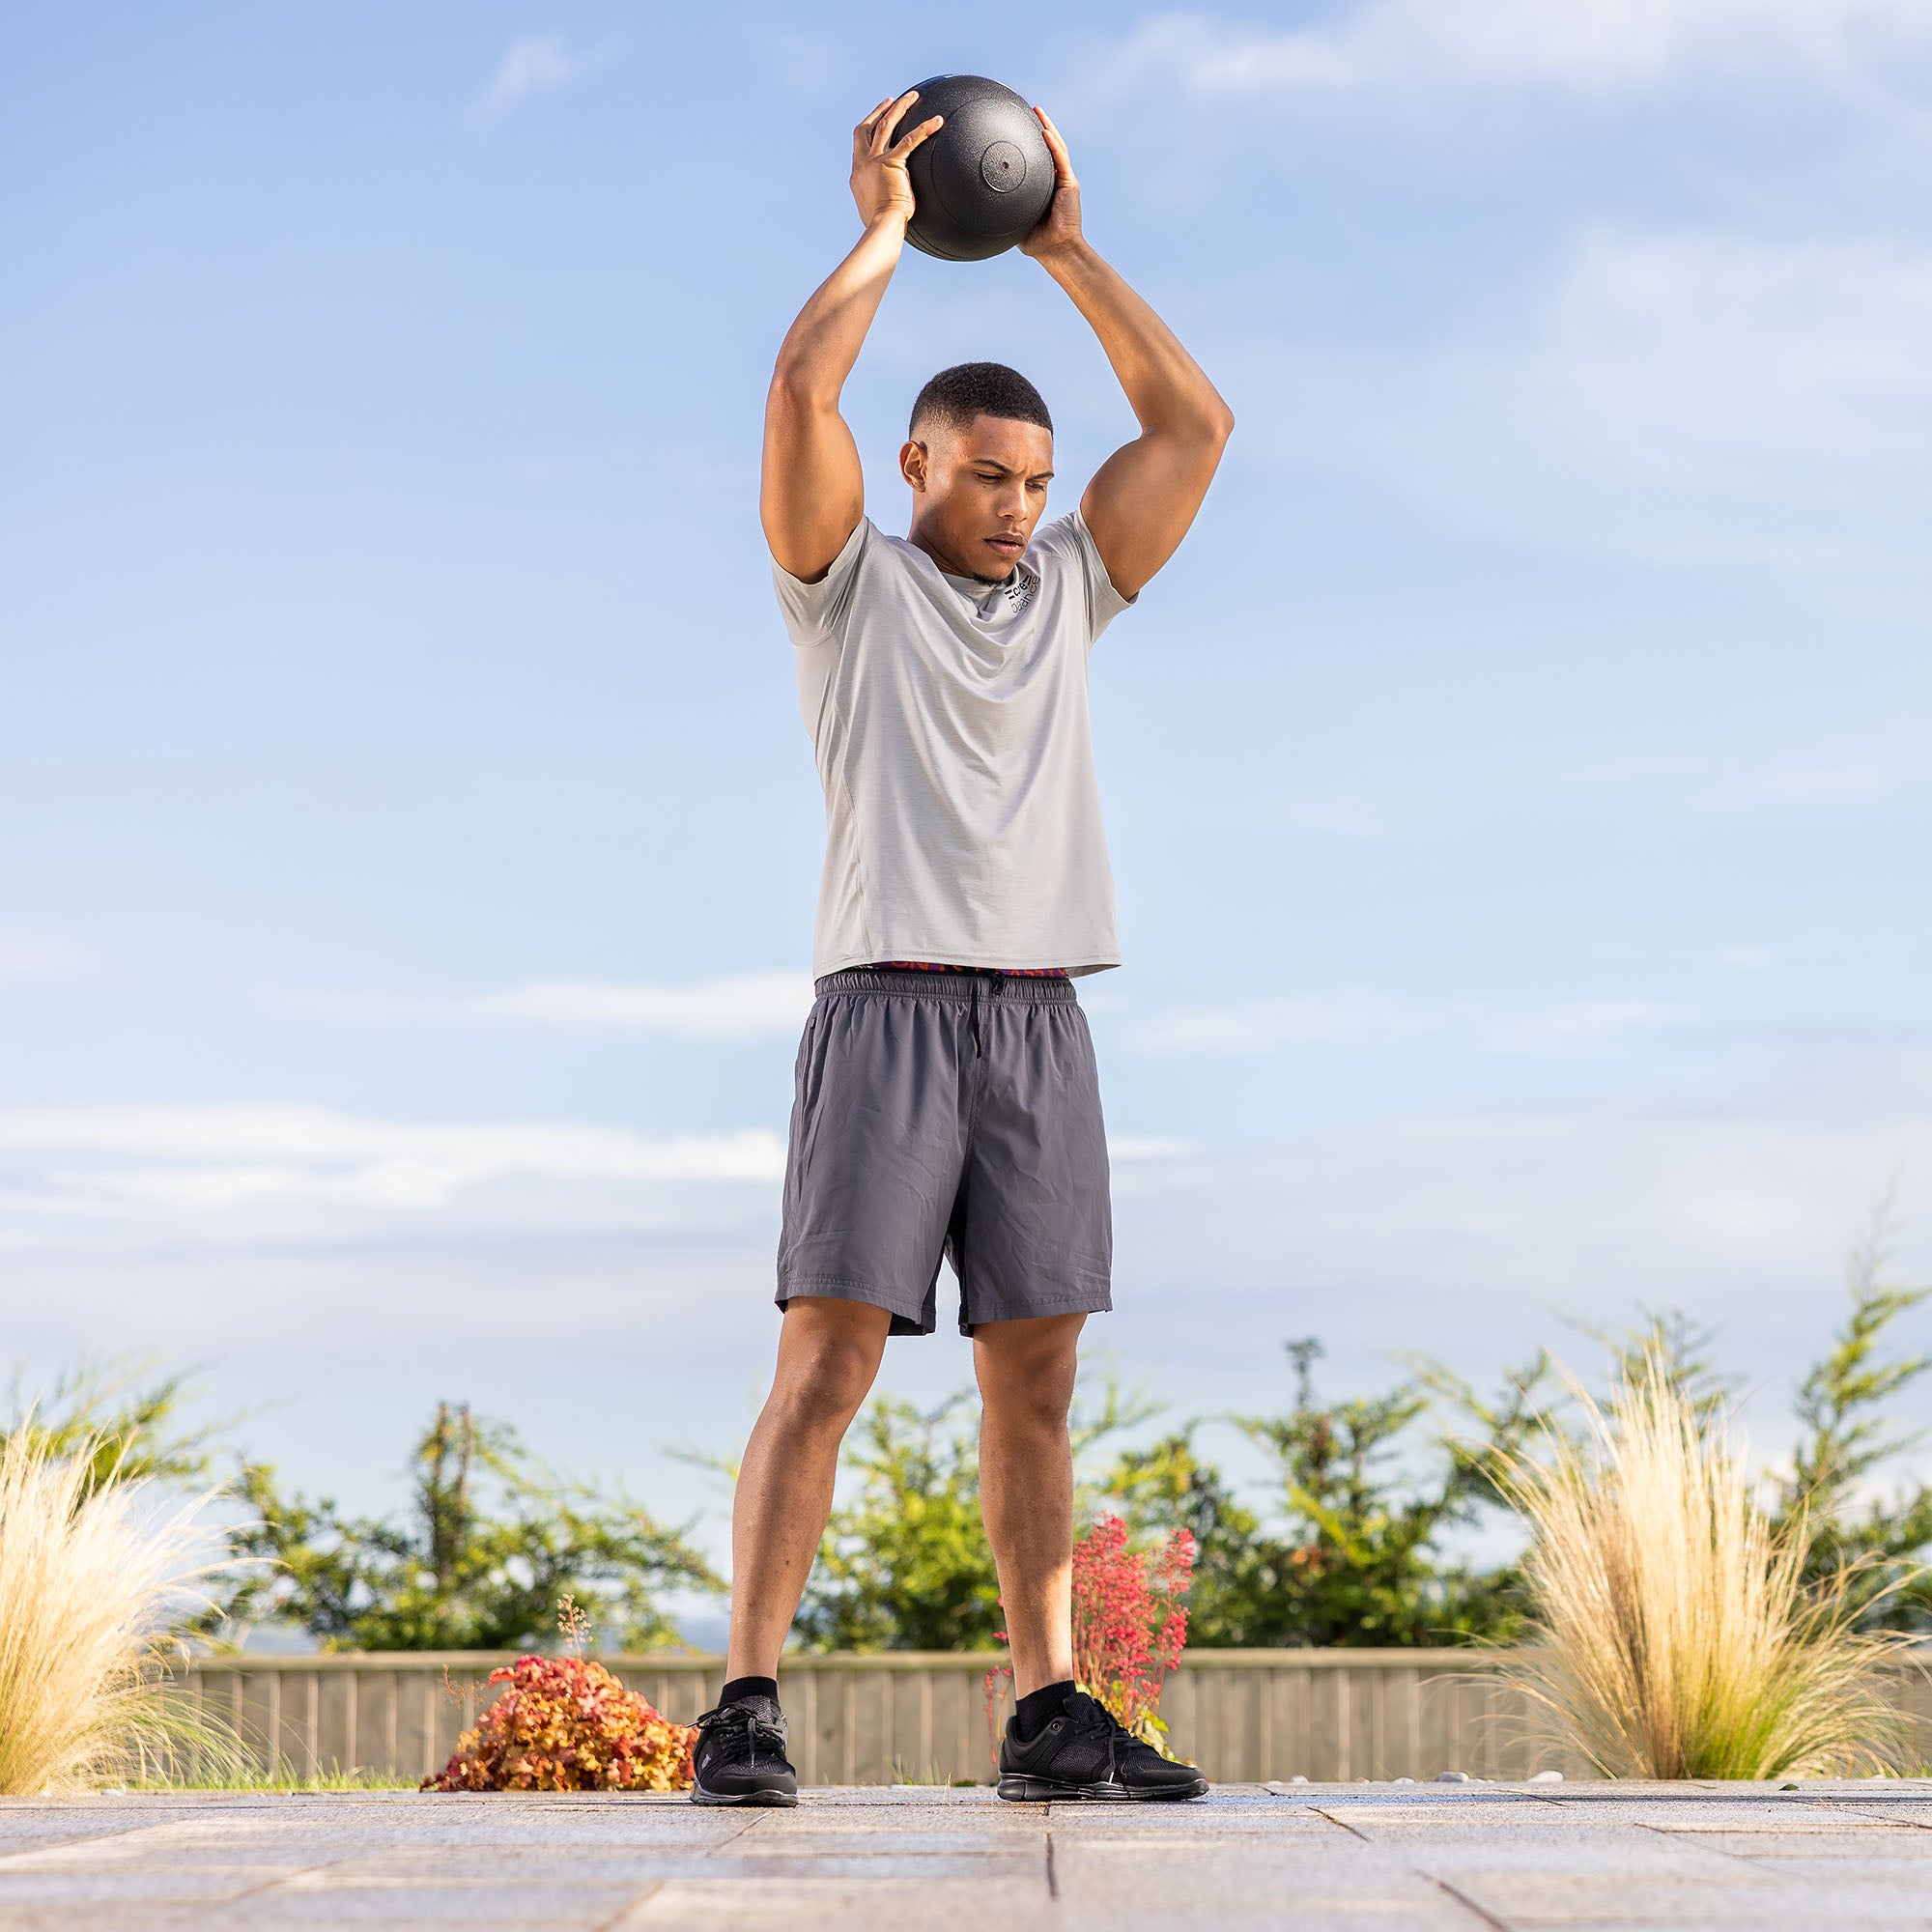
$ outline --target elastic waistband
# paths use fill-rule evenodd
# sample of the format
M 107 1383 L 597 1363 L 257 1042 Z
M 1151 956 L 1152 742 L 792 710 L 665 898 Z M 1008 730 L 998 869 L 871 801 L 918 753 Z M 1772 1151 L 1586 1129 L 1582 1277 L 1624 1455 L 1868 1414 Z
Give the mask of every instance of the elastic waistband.
M 967 1004 L 989 1001 L 1032 1006 L 1078 1004 L 1074 982 L 1069 979 L 1037 978 L 983 971 L 942 973 L 855 967 L 836 972 L 815 980 L 815 994 L 870 993 Z

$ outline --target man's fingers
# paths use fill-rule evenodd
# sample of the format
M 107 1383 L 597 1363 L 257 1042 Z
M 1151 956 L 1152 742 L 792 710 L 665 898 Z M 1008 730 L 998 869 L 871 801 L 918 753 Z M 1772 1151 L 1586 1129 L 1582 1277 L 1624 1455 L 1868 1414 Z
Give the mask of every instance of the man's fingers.
M 1064 138 L 1044 109 L 1036 105 L 1034 111 L 1041 126 L 1044 136 L 1056 162 L 1057 169 L 1063 179 L 1070 179 L 1072 175 L 1070 156 Z
M 857 124 L 854 130 L 855 148 L 867 142 L 879 117 L 892 103 L 890 99 L 882 101 Z
M 912 90 L 893 100 L 875 123 L 872 138 L 872 151 L 875 156 L 882 155 L 893 140 L 895 129 L 903 115 L 918 97 L 918 90 Z
M 872 153 L 872 141 L 875 125 L 879 117 L 892 103 L 889 99 L 881 102 L 855 127 L 853 137 L 853 155 L 855 167 Z
M 944 116 L 934 116 L 922 124 L 893 145 L 885 157 L 890 160 L 901 160 L 915 148 L 928 138 L 944 125 Z

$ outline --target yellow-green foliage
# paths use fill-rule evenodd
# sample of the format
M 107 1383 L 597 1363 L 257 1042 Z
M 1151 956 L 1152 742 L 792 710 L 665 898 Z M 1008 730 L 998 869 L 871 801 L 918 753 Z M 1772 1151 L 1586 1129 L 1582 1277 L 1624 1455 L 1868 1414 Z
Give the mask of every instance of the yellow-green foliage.
M 94 1442 L 71 1444 L 60 1455 L 44 1435 L 26 1427 L 0 1438 L 0 1794 L 14 1795 L 85 1786 L 101 1778 L 152 1776 L 187 1745 L 203 1757 L 221 1746 L 184 1704 L 168 1697 L 164 1674 L 174 1624 L 194 1602 L 189 1586 L 207 1572 L 211 1538 L 198 1522 L 210 1494 L 164 1506 L 144 1481 L 102 1480 Z
M 1882 1685 L 1888 1660 L 1905 1638 L 1857 1633 L 1850 1579 L 1843 1575 L 1807 1590 L 1803 1577 L 1809 1537 L 1802 1516 L 1776 1527 L 1757 1504 L 1746 1469 L 1729 1445 L 1722 1410 L 1698 1411 L 1655 1354 L 1635 1365 L 1605 1412 L 1577 1388 L 1587 1425 L 1577 1438 L 1552 1434 L 1548 1463 L 1511 1459 L 1502 1485 L 1534 1532 L 1523 1571 L 1534 1607 L 1527 1640 L 1536 1647 L 1509 1669 L 1590 1762 L 1611 1776 L 1751 1779 L 1881 1770 L 1897 1761 L 1901 1722 Z

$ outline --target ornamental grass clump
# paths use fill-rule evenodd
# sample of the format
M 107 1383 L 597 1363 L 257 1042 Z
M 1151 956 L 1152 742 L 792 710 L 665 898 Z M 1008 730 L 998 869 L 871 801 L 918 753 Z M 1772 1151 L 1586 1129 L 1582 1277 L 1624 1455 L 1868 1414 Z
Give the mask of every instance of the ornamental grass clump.
M 205 1601 L 193 1586 L 222 1565 L 220 1546 L 199 1520 L 219 1492 L 210 1491 L 168 1507 L 146 1481 L 121 1481 L 122 1462 L 91 1438 L 60 1448 L 28 1419 L 0 1439 L 0 1796 L 83 1788 L 101 1781 L 163 1776 L 188 1757 L 205 1767 L 240 1759 L 234 1741 L 169 1690 L 168 1665 L 181 1653 L 175 1631 Z
M 509 1686 L 472 1729 L 465 1731 L 441 1774 L 424 1779 L 421 1789 L 440 1791 L 678 1791 L 693 1783 L 692 1752 L 696 1727 L 673 1723 L 599 1663 L 579 1658 L 527 1655 L 492 1672 L 488 1682 Z
M 1746 1779 L 1857 1774 L 1894 1766 L 1903 1743 L 1900 1715 L 1884 1690 L 1886 1664 L 1908 1638 L 1860 1633 L 1850 1572 L 1806 1588 L 1803 1576 L 1809 1537 L 1802 1515 L 1776 1526 L 1757 1504 L 1749 1475 L 1731 1448 L 1722 1408 L 1697 1408 L 1654 1351 L 1634 1366 L 1605 1412 L 1576 1388 L 1585 1421 L 1578 1438 L 1550 1434 L 1550 1461 L 1508 1460 L 1499 1484 L 1533 1530 L 1523 1575 L 1533 1605 L 1525 1652 L 1506 1668 L 1516 1682 L 1597 1769 L 1608 1776 Z

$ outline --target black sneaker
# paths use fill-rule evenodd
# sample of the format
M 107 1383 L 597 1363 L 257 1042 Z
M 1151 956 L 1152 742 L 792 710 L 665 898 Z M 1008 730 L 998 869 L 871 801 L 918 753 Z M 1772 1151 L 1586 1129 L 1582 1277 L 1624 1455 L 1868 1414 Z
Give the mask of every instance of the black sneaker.
M 1068 1694 L 1061 1714 L 1029 1742 L 1019 1740 L 1015 1719 L 1008 1721 L 1000 1751 L 998 1796 L 1016 1803 L 1083 1799 L 1110 1801 L 1185 1800 L 1206 1795 L 1209 1784 L 1195 1767 L 1173 1762 L 1122 1727 L 1104 1707 L 1084 1691 Z
M 791 1806 L 798 1803 L 795 1772 L 786 1759 L 787 1725 L 777 1700 L 753 1694 L 702 1715 L 696 1721 L 700 1734 L 694 1752 L 695 1781 L 691 1799 L 696 1804 Z

